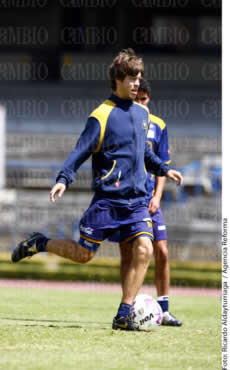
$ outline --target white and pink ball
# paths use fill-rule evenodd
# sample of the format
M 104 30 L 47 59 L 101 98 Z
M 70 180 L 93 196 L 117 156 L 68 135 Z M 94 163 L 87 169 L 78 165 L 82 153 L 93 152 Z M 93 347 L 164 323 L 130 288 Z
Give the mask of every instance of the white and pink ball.
M 139 294 L 135 299 L 131 308 L 131 315 L 132 321 L 136 329 L 143 331 L 150 331 L 154 330 L 160 326 L 162 322 L 163 318 L 163 314 L 162 310 L 160 306 L 154 298 L 148 295 L 144 294 Z

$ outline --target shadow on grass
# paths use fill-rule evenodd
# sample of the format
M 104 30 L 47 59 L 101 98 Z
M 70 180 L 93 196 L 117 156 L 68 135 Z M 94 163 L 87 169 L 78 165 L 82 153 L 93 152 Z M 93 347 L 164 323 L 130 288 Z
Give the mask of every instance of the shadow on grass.
M 106 322 L 98 322 L 80 321 L 82 322 L 76 321 L 57 320 L 35 319 L 21 318 L 17 318 L 1 317 L 0 321 L 14 321 L 18 323 L 22 326 L 31 327 L 39 326 L 40 327 L 64 328 L 94 329 L 98 329 L 107 330 L 109 325 L 110 329 L 111 327 L 111 323 Z M 46 325 L 45 323 L 51 323 L 50 325 Z M 74 323 L 71 325 L 64 325 L 66 324 L 71 324 L 69 323 Z M 26 322 L 32 322 L 31 324 L 27 323 L 23 323 Z M 56 325 L 52 323 L 57 323 L 57 325 Z M 13 326 L 11 325 L 5 325 L 8 326 Z M 63 322 L 64 324 L 63 326 L 62 324 Z

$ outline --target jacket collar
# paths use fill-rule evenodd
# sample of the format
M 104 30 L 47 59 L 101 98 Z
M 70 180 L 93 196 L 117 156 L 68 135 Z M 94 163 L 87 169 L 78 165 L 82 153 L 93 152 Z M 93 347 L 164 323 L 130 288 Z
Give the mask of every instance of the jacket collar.
M 122 99 L 117 96 L 113 94 L 112 93 L 109 99 L 118 105 L 127 105 L 125 106 L 133 104 L 133 100 L 127 99 Z

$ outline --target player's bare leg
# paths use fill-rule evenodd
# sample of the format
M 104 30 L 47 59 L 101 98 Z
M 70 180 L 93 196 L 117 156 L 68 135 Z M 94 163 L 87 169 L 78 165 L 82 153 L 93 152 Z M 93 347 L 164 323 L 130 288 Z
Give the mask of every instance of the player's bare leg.
M 120 255 L 121 259 L 120 264 L 120 276 L 122 289 L 123 291 L 124 286 L 124 282 L 128 271 L 130 267 L 132 259 L 132 255 L 133 251 L 132 244 L 125 242 L 121 242 L 120 245 Z
M 131 263 L 127 270 L 126 275 L 123 281 L 123 291 L 122 302 L 127 304 L 132 305 L 134 299 L 142 285 L 144 280 L 153 250 L 152 244 L 151 240 L 147 237 L 140 237 L 133 242 L 132 249 L 132 256 Z
M 162 240 L 160 241 L 155 241 L 153 244 L 154 248 L 155 268 L 155 281 L 157 293 L 158 296 L 167 296 L 169 289 L 169 283 L 170 277 L 169 268 L 168 255 L 167 240 Z M 121 264 L 120 265 L 120 273 L 122 288 L 123 288 L 126 275 L 131 263 L 132 249 L 132 245 L 128 243 L 122 242 L 124 243 L 120 243 Z
M 119 307 L 118 312 L 115 318 L 114 317 L 112 328 L 116 330 L 118 329 L 125 330 L 136 330 L 133 325 L 131 320 L 129 316 L 130 309 L 135 297 L 143 283 L 144 279 L 150 260 L 153 250 L 152 244 L 151 240 L 147 237 L 140 237 L 134 241 L 133 245 L 127 244 L 127 249 L 123 248 L 121 250 L 125 250 L 125 257 L 128 257 L 123 259 L 121 265 L 121 275 L 122 291 L 123 293 L 121 303 Z M 129 253 L 129 260 L 128 258 Z
M 155 283 L 158 297 L 159 296 L 168 296 L 169 288 L 170 275 L 169 268 L 168 253 L 167 240 L 158 240 L 160 241 L 155 241 L 153 244 L 154 248 L 155 268 Z
M 47 243 L 46 250 L 57 255 L 71 260 L 75 262 L 82 263 L 86 263 L 94 257 L 95 253 L 95 252 L 87 250 L 88 249 L 84 248 L 79 244 L 75 241 L 70 239 L 66 239 L 62 240 L 49 240 Z
M 75 262 L 81 263 L 85 263 L 92 259 L 96 252 L 94 252 L 82 247 L 80 244 L 75 241 L 70 239 L 56 240 L 51 240 L 46 238 L 43 234 L 34 232 L 27 239 L 18 244 L 18 245 L 14 250 L 12 254 L 12 262 L 18 262 L 26 257 L 30 257 L 40 252 L 50 252 L 62 257 L 69 259 Z
M 164 321 L 164 325 L 177 326 L 181 326 L 181 322 L 175 318 L 172 314 L 168 313 L 168 296 L 170 280 L 170 274 L 168 256 L 167 240 L 160 240 L 162 241 L 157 241 L 153 243 L 154 248 L 155 266 L 155 281 L 158 298 L 159 297 L 163 299 L 167 297 L 167 302 L 158 302 L 163 306 L 167 303 L 167 308 Z M 120 273 L 122 288 L 124 287 L 124 283 L 126 275 L 131 263 L 132 249 L 132 245 L 127 243 L 122 242 L 124 243 L 120 243 L 121 264 L 120 265 Z
M 168 251 L 167 240 L 158 240 L 153 243 L 154 248 L 155 266 L 155 281 L 158 298 L 158 302 L 163 310 L 163 320 L 162 324 L 169 326 L 181 326 L 182 324 L 180 320 L 176 319 L 168 310 L 168 305 L 169 301 L 168 299 L 170 279 L 170 273 L 168 255 Z

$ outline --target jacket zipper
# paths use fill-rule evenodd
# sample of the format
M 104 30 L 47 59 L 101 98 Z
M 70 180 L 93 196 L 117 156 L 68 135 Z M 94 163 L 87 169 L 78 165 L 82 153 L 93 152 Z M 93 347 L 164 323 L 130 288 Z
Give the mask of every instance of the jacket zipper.
M 136 168 L 136 164 L 137 160 L 136 162 L 137 149 L 136 147 L 137 143 L 135 131 L 135 126 L 134 121 L 130 110 L 129 114 L 130 112 L 130 118 L 131 124 L 133 128 L 133 137 L 134 141 L 135 155 L 135 159 L 133 168 L 132 179 L 133 187 L 135 193 L 136 191 L 136 185 L 135 178 Z

